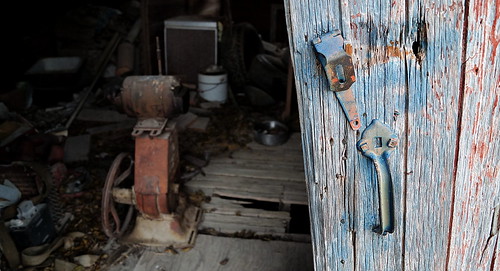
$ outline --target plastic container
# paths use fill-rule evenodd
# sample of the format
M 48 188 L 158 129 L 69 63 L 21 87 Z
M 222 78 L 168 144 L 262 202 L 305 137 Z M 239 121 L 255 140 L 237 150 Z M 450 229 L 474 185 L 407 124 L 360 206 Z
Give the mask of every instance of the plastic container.
M 226 72 L 220 68 L 206 71 L 198 74 L 198 90 L 201 97 L 207 101 L 211 101 L 224 103 L 227 98 L 227 89 L 228 77 Z
M 45 106 L 54 106 L 60 101 L 71 101 L 73 93 L 80 90 L 81 76 L 83 64 L 83 59 L 79 57 L 49 57 L 38 60 L 25 74 L 25 81 L 29 82 L 34 87 L 33 96 L 33 102 L 38 105 Z

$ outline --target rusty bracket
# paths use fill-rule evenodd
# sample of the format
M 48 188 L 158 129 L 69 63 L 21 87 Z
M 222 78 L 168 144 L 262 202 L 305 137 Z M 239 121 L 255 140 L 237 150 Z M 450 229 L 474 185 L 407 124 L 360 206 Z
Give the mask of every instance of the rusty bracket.
M 325 34 L 313 40 L 314 47 L 317 53 L 317 57 L 321 63 L 328 78 L 330 89 L 334 91 L 344 112 L 348 119 L 350 125 L 353 130 L 357 130 L 361 127 L 361 123 L 357 109 L 355 95 L 350 87 L 356 80 L 353 63 L 351 57 L 347 54 L 343 48 L 344 44 L 344 40 L 339 30 L 335 30 L 335 31 Z
M 155 137 L 160 135 L 166 127 L 168 119 L 164 118 L 149 118 L 145 119 L 139 119 L 135 126 L 134 127 L 132 132 L 132 136 L 136 137 L 140 135 L 144 132 L 149 132 L 150 137 Z

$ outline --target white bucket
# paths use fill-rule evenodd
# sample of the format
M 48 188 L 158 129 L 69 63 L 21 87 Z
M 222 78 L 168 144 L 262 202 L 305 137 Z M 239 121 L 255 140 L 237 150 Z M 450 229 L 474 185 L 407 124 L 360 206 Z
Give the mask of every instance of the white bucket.
M 210 74 L 198 73 L 198 90 L 202 98 L 208 101 L 212 101 L 224 103 L 227 98 L 227 86 L 228 78 L 227 73 Z

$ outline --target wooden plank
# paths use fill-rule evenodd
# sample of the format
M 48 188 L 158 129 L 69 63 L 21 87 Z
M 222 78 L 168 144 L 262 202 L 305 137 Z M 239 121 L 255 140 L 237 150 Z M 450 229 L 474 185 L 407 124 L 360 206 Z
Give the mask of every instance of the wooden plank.
M 303 163 L 302 159 L 297 161 L 286 161 L 276 160 L 264 161 L 257 159 L 246 159 L 224 158 L 217 158 L 208 162 L 212 165 L 214 164 L 227 166 L 236 165 L 240 165 L 245 166 L 251 168 L 262 168 L 271 169 L 280 168 L 294 170 L 300 169 L 300 171 L 303 171 Z
M 252 178 L 233 176 L 227 176 L 208 175 L 204 176 L 198 176 L 184 185 L 192 192 L 201 191 L 206 195 L 211 195 L 215 194 L 222 196 L 245 199 L 250 199 L 273 202 L 279 202 L 287 204 L 296 204 L 307 205 L 306 187 L 304 182 L 292 182 L 284 180 L 266 179 Z
M 312 237 L 315 254 L 315 265 L 317 270 L 445 270 L 452 194 L 452 187 L 458 123 L 458 94 L 462 57 L 463 1 L 444 0 L 438 1 L 304 1 L 285 1 L 290 43 L 297 86 L 306 174 L 312 221 Z M 397 228 L 394 234 L 382 237 L 371 231 L 378 222 L 377 180 L 374 168 L 370 161 L 357 152 L 355 146 L 360 134 L 350 130 L 337 100 L 330 91 L 311 44 L 313 38 L 339 27 L 348 42 L 346 50 L 352 54 L 358 80 L 353 86 L 364 128 L 376 117 L 393 128 L 401 138 L 400 146 L 389 161 L 394 183 Z
M 157 270 L 159 266 L 164 270 L 176 271 L 233 270 L 242 270 L 249 271 L 253 270 L 264 271 L 302 271 L 313 270 L 311 244 L 305 243 L 278 241 L 269 241 L 229 238 L 204 235 L 199 235 L 196 240 L 196 244 L 193 249 L 185 252 L 180 251 L 178 254 L 166 253 L 157 253 L 150 251 L 146 251 L 141 257 L 134 270 L 138 271 L 149 270 Z
M 360 133 L 368 126 L 373 119 L 378 119 L 391 127 L 401 139 L 401 146 L 404 146 L 406 126 L 405 122 L 407 90 L 405 82 L 405 63 L 413 61 L 410 33 L 401 33 L 406 25 L 404 1 L 360 1 L 349 5 L 341 4 L 342 22 L 341 26 L 350 45 L 346 46 L 347 52 L 352 50 L 353 60 L 356 67 L 357 81 L 354 85 L 359 113 L 363 124 Z M 402 270 L 403 239 L 404 233 L 403 221 L 404 203 L 404 174 L 405 148 L 397 148 L 388 161 L 393 181 L 396 223 L 395 232 L 382 237 L 372 230 L 380 223 L 379 215 L 378 182 L 374 166 L 371 160 L 363 156 L 355 148 L 356 141 L 360 139 L 360 135 L 348 130 L 344 156 L 348 159 L 344 172 L 340 173 L 344 181 L 352 184 L 349 189 L 347 197 L 355 200 L 347 208 L 352 230 L 356 232 L 351 242 L 355 249 L 353 257 L 353 269 L 362 270 Z
M 232 234 L 245 231 L 246 232 L 252 232 L 256 234 L 266 235 L 271 235 L 275 233 L 285 233 L 286 229 L 286 225 L 280 224 L 280 221 L 276 221 L 275 219 L 257 219 L 245 217 L 229 216 L 214 214 L 208 214 L 200 224 L 198 229 L 212 229 L 218 232 L 223 233 Z
M 455 162 L 458 124 L 460 79 L 462 66 L 462 42 L 464 1 L 412 1 L 407 8 L 410 12 L 409 20 L 420 23 L 410 25 L 411 41 L 416 41 L 415 47 L 419 52 L 416 59 L 407 62 L 408 80 L 408 108 L 406 141 L 403 146 L 407 149 L 405 175 L 405 211 L 404 268 L 408 270 L 424 270 L 429 269 L 446 270 L 446 255 L 449 243 L 449 233 L 453 188 L 453 174 L 456 168 Z
M 463 100 L 461 106 L 461 131 L 459 139 L 459 150 L 455 183 L 455 195 L 453 209 L 451 237 L 448 264 L 448 270 L 500 270 L 500 251 L 498 230 L 500 219 L 500 160 L 500 111 L 499 107 L 500 85 L 500 50 L 499 46 L 500 38 L 499 26 L 500 10 L 500 2 L 492 0 L 486 1 L 474 0 L 469 2 L 467 36 L 464 75 Z
M 281 169 L 277 170 L 260 169 L 248 168 L 238 165 L 234 165 L 230 167 L 223 166 L 219 165 L 209 165 L 202 170 L 207 174 L 217 175 L 222 176 L 237 176 L 253 178 L 266 179 L 286 180 L 291 181 L 304 182 L 304 174 L 301 169 L 293 170 L 293 171 Z
M 224 215 L 228 215 L 248 217 L 261 218 L 273 218 L 288 221 L 290 220 L 290 215 L 288 212 L 278 211 L 270 211 L 259 209 L 242 207 L 244 206 L 241 204 L 251 204 L 251 202 L 239 202 L 232 200 L 228 200 L 217 197 L 212 197 L 210 203 L 203 203 L 202 207 L 205 213 L 214 213 Z
M 292 53 L 299 111 L 301 123 L 304 163 L 306 171 L 306 181 L 308 189 L 310 215 L 312 219 L 311 230 L 314 255 L 315 270 L 329 270 L 354 269 L 353 233 L 350 229 L 349 207 L 349 186 L 344 180 L 334 177 L 338 173 L 344 173 L 348 161 L 341 158 L 346 148 L 341 142 L 345 138 L 348 131 L 342 111 L 323 78 L 319 79 L 322 72 L 315 59 L 311 44 L 312 39 L 335 25 L 339 25 L 340 14 L 337 1 L 329 5 L 322 1 L 284 1 L 287 21 L 290 49 Z M 351 139 L 348 143 L 353 147 L 355 142 Z
M 292 162 L 301 161 L 303 158 L 302 152 L 288 152 L 284 156 L 282 151 L 269 151 L 263 152 L 252 150 L 247 150 L 243 151 L 238 151 L 233 153 L 229 155 L 230 158 L 237 159 L 242 159 L 259 160 L 263 162 L 266 161 L 266 162 L 275 163 L 278 161 L 285 162 Z

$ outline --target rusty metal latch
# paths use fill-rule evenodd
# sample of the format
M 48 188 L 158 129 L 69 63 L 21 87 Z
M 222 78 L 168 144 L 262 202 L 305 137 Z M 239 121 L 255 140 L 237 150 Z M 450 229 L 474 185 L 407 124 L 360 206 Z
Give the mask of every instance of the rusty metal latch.
M 350 125 L 353 130 L 357 130 L 361 127 L 361 123 L 357 109 L 354 93 L 350 87 L 356 80 L 353 63 L 351 57 L 344 51 L 344 40 L 339 30 L 335 30 L 335 31 L 325 34 L 313 40 L 313 42 L 318 58 L 321 63 L 328 78 L 330 89 L 334 91 L 344 112 L 348 119 Z
M 378 188 L 380 211 L 380 225 L 373 230 L 383 235 L 394 232 L 395 223 L 394 202 L 392 179 L 389 167 L 387 160 L 398 144 L 398 139 L 396 134 L 392 132 L 390 128 L 375 118 L 362 134 L 362 138 L 358 141 L 357 146 L 364 156 L 369 158 L 373 161 L 377 173 L 378 183 Z

